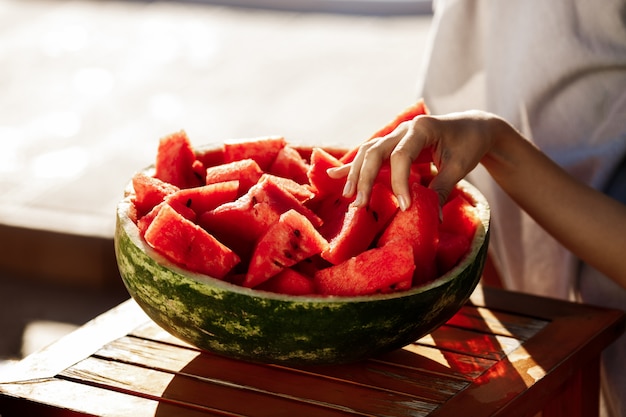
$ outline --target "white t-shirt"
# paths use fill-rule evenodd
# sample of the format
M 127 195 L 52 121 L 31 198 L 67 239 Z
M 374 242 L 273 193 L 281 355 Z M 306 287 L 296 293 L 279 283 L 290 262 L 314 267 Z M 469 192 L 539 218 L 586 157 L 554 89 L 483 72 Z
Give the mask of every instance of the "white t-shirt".
M 579 179 L 601 189 L 626 153 L 626 0 L 435 0 L 433 24 L 423 79 L 418 87 L 418 95 L 424 98 L 432 113 L 437 114 L 473 109 L 480 109 L 496 113 L 510 122 L 549 156 Z M 580 261 L 548 235 L 499 188 L 483 168 L 479 167 L 468 177 L 487 197 L 492 208 L 491 252 L 507 288 L 558 298 L 575 299 Z

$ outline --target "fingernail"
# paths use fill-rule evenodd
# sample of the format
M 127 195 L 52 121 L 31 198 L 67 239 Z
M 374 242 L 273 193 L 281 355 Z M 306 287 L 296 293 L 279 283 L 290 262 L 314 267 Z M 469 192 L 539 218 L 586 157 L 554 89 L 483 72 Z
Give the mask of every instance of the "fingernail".
M 363 204 L 364 200 L 363 194 L 362 192 L 358 192 L 355 199 L 353 203 L 354 206 L 359 207 Z
M 342 193 L 344 197 L 346 197 L 350 196 L 352 192 L 353 184 L 352 182 L 348 180 L 345 184 Z
M 402 211 L 406 211 L 408 209 L 409 205 L 407 199 L 402 195 L 398 195 L 397 198 L 399 206 Z

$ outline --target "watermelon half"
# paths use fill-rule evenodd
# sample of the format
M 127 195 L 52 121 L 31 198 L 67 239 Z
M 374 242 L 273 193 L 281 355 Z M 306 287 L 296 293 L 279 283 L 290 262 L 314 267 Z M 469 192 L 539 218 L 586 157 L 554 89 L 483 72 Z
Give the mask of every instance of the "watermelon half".
M 476 207 L 480 223 L 472 241 L 470 251 L 447 273 L 431 282 L 405 291 L 367 296 L 326 296 L 288 295 L 247 288 L 208 276 L 183 270 L 144 243 L 132 218 L 132 182 L 127 188 L 124 199 L 118 203 L 115 236 L 115 250 L 121 276 L 131 296 L 156 323 L 178 338 L 207 351 L 248 361 L 294 365 L 347 363 L 361 360 L 405 346 L 440 326 L 453 316 L 467 300 L 479 281 L 486 258 L 489 234 L 489 207 L 483 196 L 466 181 L 458 184 Z

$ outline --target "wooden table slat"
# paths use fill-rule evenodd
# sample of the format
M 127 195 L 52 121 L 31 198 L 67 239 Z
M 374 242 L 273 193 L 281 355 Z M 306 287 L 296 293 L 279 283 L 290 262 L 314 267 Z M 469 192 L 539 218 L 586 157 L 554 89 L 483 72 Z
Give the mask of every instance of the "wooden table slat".
M 430 334 L 419 339 L 416 343 L 430 346 L 434 346 L 443 351 L 448 351 L 467 354 L 472 356 L 481 357 L 486 359 L 499 360 L 503 358 L 522 344 L 522 341 L 511 337 L 491 334 L 464 329 L 446 325 L 443 325 Z
M 57 378 L 37 380 L 36 383 L 15 383 L 3 386 L 3 394 L 0 398 L 0 409 L 3 417 L 46 416 L 61 416 L 65 417 L 78 416 L 123 417 L 165 416 L 188 417 L 238 417 L 234 414 L 213 413 L 208 410 L 201 411 L 187 408 L 149 398 L 142 397 Z
M 520 340 L 528 340 L 550 323 L 549 320 L 540 319 L 526 316 L 491 310 L 486 308 L 466 305 L 446 323 L 448 325 L 504 336 L 513 337 Z
M 289 410 L 289 415 L 306 416 L 354 416 L 367 415 L 410 416 L 425 416 L 437 406 L 409 397 L 390 394 L 368 397 L 365 393 L 347 386 L 333 394 L 332 390 L 303 387 L 309 392 L 316 391 L 315 395 L 321 398 L 309 398 L 288 392 L 270 391 L 248 385 L 244 385 L 177 372 L 173 373 L 114 361 L 90 357 L 80 362 L 61 373 L 62 377 L 78 382 L 104 387 L 151 398 L 161 398 L 192 407 L 204 407 L 213 411 L 222 411 L 254 417 L 271 417 L 276 415 L 276 410 Z M 397 407 L 400 402 L 405 406 L 402 410 Z M 301 378 L 291 384 L 300 385 Z M 331 395 L 331 398 L 322 398 Z
M 291 396 L 311 399 L 315 401 L 330 402 L 344 401 L 344 406 L 370 408 L 373 401 L 386 403 L 396 395 L 400 400 L 405 396 L 417 399 L 422 399 L 430 403 L 440 404 L 467 386 L 469 382 L 434 374 L 425 370 L 394 366 L 383 362 L 369 361 L 365 363 L 342 365 L 293 368 L 244 362 L 207 353 L 202 354 L 192 349 L 179 348 L 153 341 L 131 337 L 125 337 L 112 342 L 96 353 L 95 356 L 130 363 L 155 369 L 192 375 L 231 384 L 254 387 L 260 390 L 285 393 Z M 354 401 L 356 406 L 348 405 Z

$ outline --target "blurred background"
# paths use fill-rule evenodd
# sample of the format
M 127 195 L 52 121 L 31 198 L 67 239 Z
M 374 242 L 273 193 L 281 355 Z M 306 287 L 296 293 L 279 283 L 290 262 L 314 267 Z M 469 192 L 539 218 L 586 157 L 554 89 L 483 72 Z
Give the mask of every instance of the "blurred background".
M 159 137 L 184 128 L 195 146 L 228 139 L 278 134 L 295 143 L 351 146 L 365 139 L 416 98 L 414 85 L 419 77 L 431 15 L 430 0 L 242 0 L 202 1 L 0 0 L 0 366 L 42 347 L 71 330 L 128 298 L 117 272 L 112 244 L 115 205 L 132 173 L 154 161 Z

